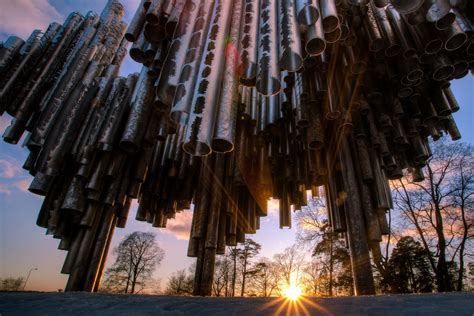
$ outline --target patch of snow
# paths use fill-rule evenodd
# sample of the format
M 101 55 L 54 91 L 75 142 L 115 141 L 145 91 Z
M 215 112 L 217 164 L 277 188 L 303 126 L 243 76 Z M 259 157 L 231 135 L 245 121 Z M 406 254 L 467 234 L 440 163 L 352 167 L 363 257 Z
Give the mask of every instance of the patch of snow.
M 333 315 L 380 315 L 384 316 L 399 315 L 443 315 L 470 316 L 474 315 L 474 293 L 456 293 L 372 296 L 324 298 L 305 297 L 296 304 L 280 298 L 229 298 L 207 297 L 179 297 L 136 295 L 120 295 L 77 293 L 0 293 L 0 316 L 17 315 L 187 315 L 197 316 L 202 315 Z

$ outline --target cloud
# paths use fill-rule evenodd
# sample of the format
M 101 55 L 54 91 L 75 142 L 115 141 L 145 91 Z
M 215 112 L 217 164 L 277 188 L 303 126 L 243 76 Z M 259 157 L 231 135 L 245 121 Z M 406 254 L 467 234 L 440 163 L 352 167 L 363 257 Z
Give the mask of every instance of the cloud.
M 15 190 L 19 190 L 23 192 L 27 192 L 31 181 L 31 177 L 23 170 L 18 160 L 10 156 L 0 155 L 0 193 L 9 195 Z
M 53 21 L 62 22 L 63 16 L 46 0 L 17 0 L 13 1 L 2 1 L 0 13 L 0 40 L 4 39 L 10 35 L 15 35 L 26 39 L 34 29 L 40 29 L 44 31 L 52 20 Z
M 78 11 L 83 14 L 85 14 L 89 11 L 93 11 L 100 14 L 107 2 L 107 0 L 49 0 L 49 3 L 56 8 L 59 12 L 65 16 L 73 11 Z M 119 0 L 124 6 L 125 10 L 125 14 L 124 21 L 130 23 L 132 18 L 141 1 L 142 0 Z
M 20 190 L 24 192 L 29 192 L 28 189 L 30 184 L 30 180 L 24 179 L 26 180 L 21 180 L 14 183 L 13 186 Z
M 125 10 L 125 17 L 124 19 L 129 23 L 133 17 L 133 16 L 139 5 L 141 1 L 139 0 L 123 0 L 121 1 L 124 6 Z
M 175 219 L 168 220 L 166 229 L 162 230 L 162 232 L 174 235 L 178 240 L 188 240 L 190 232 L 192 220 L 193 213 L 190 211 L 182 211 L 184 212 L 177 213 Z
M 11 190 L 5 185 L 0 183 L 0 194 L 12 195 L 11 194 Z
M 22 171 L 21 167 L 17 161 L 15 159 L 11 158 L 6 158 L 8 159 L 0 159 L 0 178 L 11 179 L 20 175 L 21 175 Z

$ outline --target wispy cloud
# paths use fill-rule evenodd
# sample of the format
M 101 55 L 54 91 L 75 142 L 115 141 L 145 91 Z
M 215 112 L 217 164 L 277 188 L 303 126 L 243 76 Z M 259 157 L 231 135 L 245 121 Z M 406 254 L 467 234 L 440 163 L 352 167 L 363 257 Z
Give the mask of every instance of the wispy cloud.
M 28 189 L 30 184 L 30 180 L 24 179 L 25 180 L 20 180 L 14 183 L 13 186 L 20 190 L 24 192 L 29 192 Z
M 49 3 L 56 8 L 58 12 L 65 16 L 66 15 L 73 11 L 78 11 L 84 14 L 89 11 L 93 11 L 100 14 L 102 10 L 106 4 L 108 0 L 49 0 Z M 141 1 L 142 0 L 119 0 L 124 5 L 125 11 L 125 15 L 124 20 L 129 24 L 133 16 Z
M 0 194 L 12 195 L 11 194 L 11 190 L 7 187 L 9 186 L 3 185 L 5 184 L 0 183 Z
M 11 179 L 21 175 L 22 171 L 21 166 L 20 166 L 18 161 L 10 157 L 6 158 L 1 158 L 0 161 L 0 178 L 9 179 Z
M 10 35 L 16 35 L 23 38 L 27 38 L 33 29 L 40 29 L 45 30 L 52 21 L 62 22 L 63 16 L 46 0 L 17 0 L 13 1 L 2 1 L 0 13 L 0 40 L 4 39 Z
M 184 211 L 176 214 L 176 219 L 168 220 L 166 229 L 162 230 L 162 232 L 174 235 L 178 240 L 189 240 L 189 234 L 191 226 L 193 213 L 190 211 Z
M 27 192 L 31 181 L 31 178 L 29 174 L 27 174 L 25 170 L 23 170 L 19 161 L 13 157 L 6 155 L 0 155 L 0 193 L 9 195 L 16 190 Z

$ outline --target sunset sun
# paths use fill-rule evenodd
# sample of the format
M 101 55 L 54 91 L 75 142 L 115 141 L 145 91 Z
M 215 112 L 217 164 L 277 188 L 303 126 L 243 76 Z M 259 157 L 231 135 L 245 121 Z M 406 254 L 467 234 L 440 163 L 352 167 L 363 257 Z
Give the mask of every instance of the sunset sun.
M 284 292 L 284 296 L 288 299 L 294 301 L 298 300 L 300 297 L 302 293 L 301 289 L 299 287 L 292 285 L 291 286 L 285 289 Z

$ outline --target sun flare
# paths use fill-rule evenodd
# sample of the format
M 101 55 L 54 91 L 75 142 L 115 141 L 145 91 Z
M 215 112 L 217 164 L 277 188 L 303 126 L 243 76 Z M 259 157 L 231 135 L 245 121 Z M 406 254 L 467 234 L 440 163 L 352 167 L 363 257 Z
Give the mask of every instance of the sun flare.
M 299 299 L 302 293 L 301 289 L 299 287 L 292 285 L 283 291 L 286 298 L 290 300 L 295 301 Z

